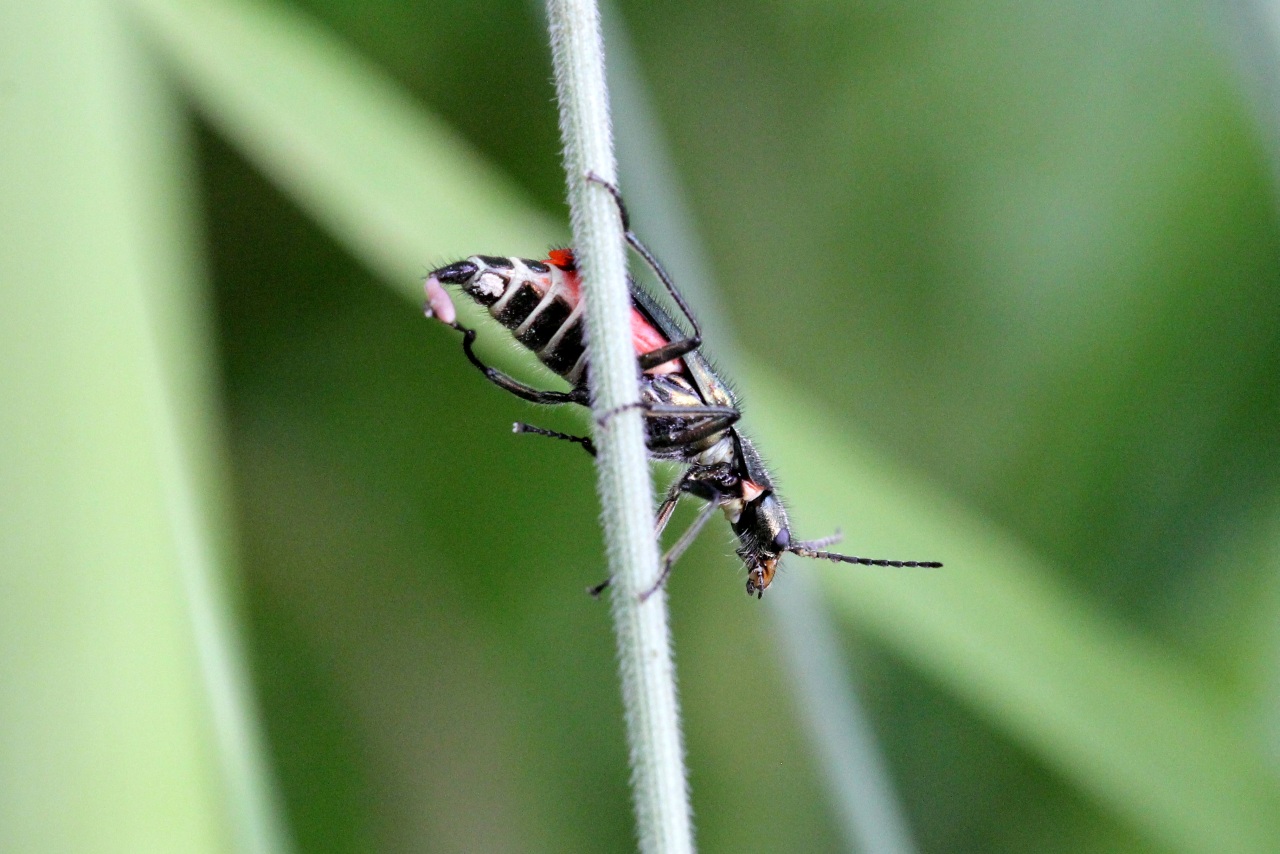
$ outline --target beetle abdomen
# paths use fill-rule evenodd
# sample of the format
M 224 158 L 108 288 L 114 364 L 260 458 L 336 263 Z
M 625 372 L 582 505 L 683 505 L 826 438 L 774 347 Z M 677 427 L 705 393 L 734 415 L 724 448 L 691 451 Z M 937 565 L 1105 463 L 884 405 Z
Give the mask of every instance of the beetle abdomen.
M 511 330 L 520 343 L 534 352 L 546 366 L 576 386 L 582 378 L 586 363 L 583 339 L 584 324 L 579 296 L 579 280 L 570 254 L 562 251 L 552 253 L 550 263 L 526 259 L 477 255 L 434 271 L 427 279 L 457 285 L 505 327 Z

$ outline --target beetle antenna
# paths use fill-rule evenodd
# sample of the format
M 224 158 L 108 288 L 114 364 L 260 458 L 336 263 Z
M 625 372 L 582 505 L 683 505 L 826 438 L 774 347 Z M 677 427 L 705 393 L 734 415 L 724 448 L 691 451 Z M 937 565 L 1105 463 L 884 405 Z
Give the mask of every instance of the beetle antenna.
M 802 549 L 808 551 L 817 551 L 838 543 L 843 539 L 842 533 L 838 528 L 832 535 L 814 540 L 795 542 L 795 548 Z
M 942 562 L 932 561 L 907 561 L 858 557 L 831 552 L 821 551 L 806 547 L 807 544 L 799 544 L 786 550 L 799 556 L 861 565 L 903 568 L 939 568 L 943 566 Z

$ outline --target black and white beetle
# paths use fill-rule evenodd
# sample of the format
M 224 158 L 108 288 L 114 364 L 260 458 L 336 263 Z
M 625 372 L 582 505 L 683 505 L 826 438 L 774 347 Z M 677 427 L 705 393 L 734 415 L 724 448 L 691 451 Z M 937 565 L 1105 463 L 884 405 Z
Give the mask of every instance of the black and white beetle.
M 693 328 L 688 336 L 651 296 L 632 279 L 631 333 L 641 376 L 641 408 L 645 419 L 649 456 L 686 465 L 683 474 L 673 482 L 656 513 L 656 535 L 661 536 L 681 496 L 687 493 L 708 502 L 695 520 L 664 556 L 661 573 L 645 598 L 661 587 L 673 565 L 719 508 L 725 513 L 739 542 L 737 552 L 748 570 L 747 592 L 760 598 L 774 576 L 783 553 L 856 564 L 898 567 L 940 567 L 942 563 L 861 558 L 821 550 L 837 541 L 839 536 L 817 541 L 794 541 L 788 518 L 758 453 L 736 425 L 741 415 L 733 394 L 702 355 L 700 325 L 658 260 L 630 230 L 628 212 L 616 187 L 593 176 L 588 177 L 610 191 L 618 206 L 627 242 L 655 273 Z M 435 270 L 425 278 L 426 314 L 462 332 L 465 356 L 493 383 L 522 399 L 541 404 L 576 404 L 589 407 L 583 311 L 573 250 L 553 250 L 546 261 L 477 255 Z M 533 389 L 482 362 L 473 350 L 476 331 L 461 325 L 444 285 L 455 285 L 487 310 L 548 367 L 571 384 L 567 392 Z M 592 440 L 516 422 L 514 432 L 543 435 L 576 443 L 594 456 Z M 607 580 L 590 591 L 596 596 L 608 584 Z

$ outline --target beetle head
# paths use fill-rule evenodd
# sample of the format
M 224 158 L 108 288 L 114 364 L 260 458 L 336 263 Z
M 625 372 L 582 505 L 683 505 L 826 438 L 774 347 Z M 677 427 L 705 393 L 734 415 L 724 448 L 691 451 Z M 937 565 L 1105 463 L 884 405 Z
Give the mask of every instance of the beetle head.
M 764 490 L 744 501 L 743 510 L 732 527 L 740 542 L 738 553 L 748 570 L 747 593 L 759 597 L 771 583 L 781 554 L 789 549 L 791 542 L 790 526 L 785 510 L 771 490 Z

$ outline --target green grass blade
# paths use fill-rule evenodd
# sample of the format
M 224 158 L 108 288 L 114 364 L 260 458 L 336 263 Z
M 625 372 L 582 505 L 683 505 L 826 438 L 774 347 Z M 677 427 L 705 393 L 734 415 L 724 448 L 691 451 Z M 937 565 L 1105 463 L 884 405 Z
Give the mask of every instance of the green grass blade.
M 0 548 L 0 725 L 0 848 L 17 851 L 226 851 L 236 846 L 238 829 L 230 825 L 193 628 L 190 579 L 210 579 L 218 561 L 204 487 L 212 472 L 194 468 L 207 434 L 207 388 L 196 380 L 208 356 L 191 326 L 191 282 L 181 227 L 188 213 L 173 194 L 182 163 L 172 133 L 179 116 L 110 3 L 9 4 L 0 31 L 6 92 L 0 134 L 0 170 L 9 204 L 0 213 L 0 276 L 8 287 L 0 337 L 0 471 L 4 472 Z
M 419 281 L 432 261 L 455 260 L 490 245 L 496 253 L 539 255 L 566 232 L 532 207 L 512 184 L 490 170 L 448 128 L 416 107 L 393 83 L 301 16 L 264 5 L 136 0 L 135 6 L 159 40 L 171 63 L 210 120 L 358 257 L 414 300 L 422 300 Z
M 998 529 L 919 484 L 851 439 L 847 430 L 821 420 L 765 373 L 751 373 L 753 424 L 778 461 L 805 535 L 819 536 L 842 523 L 846 525 L 846 548 L 860 555 L 945 560 L 945 569 L 889 571 L 841 566 L 822 569 L 828 593 L 846 618 L 937 678 L 987 718 L 1110 809 L 1118 810 L 1174 851 L 1269 851 L 1280 834 L 1280 797 L 1256 750 L 1239 736 L 1243 729 L 1225 685 L 1181 662 L 1091 608 L 1060 585 L 1044 562 Z
M 140 201 L 138 263 L 144 287 L 145 311 L 155 355 L 149 380 L 156 389 L 152 414 L 155 426 L 153 447 L 164 481 L 167 509 L 178 558 L 178 565 L 213 731 L 234 850 L 247 854 L 271 854 L 293 848 L 266 754 L 266 740 L 260 725 L 235 612 L 228 589 L 234 542 L 222 431 L 222 413 L 216 404 L 215 346 L 206 281 L 198 259 L 200 239 L 196 226 L 194 141 L 190 133 L 190 119 L 150 65 L 132 90 L 149 99 L 151 122 L 135 122 L 136 142 L 129 154 Z

